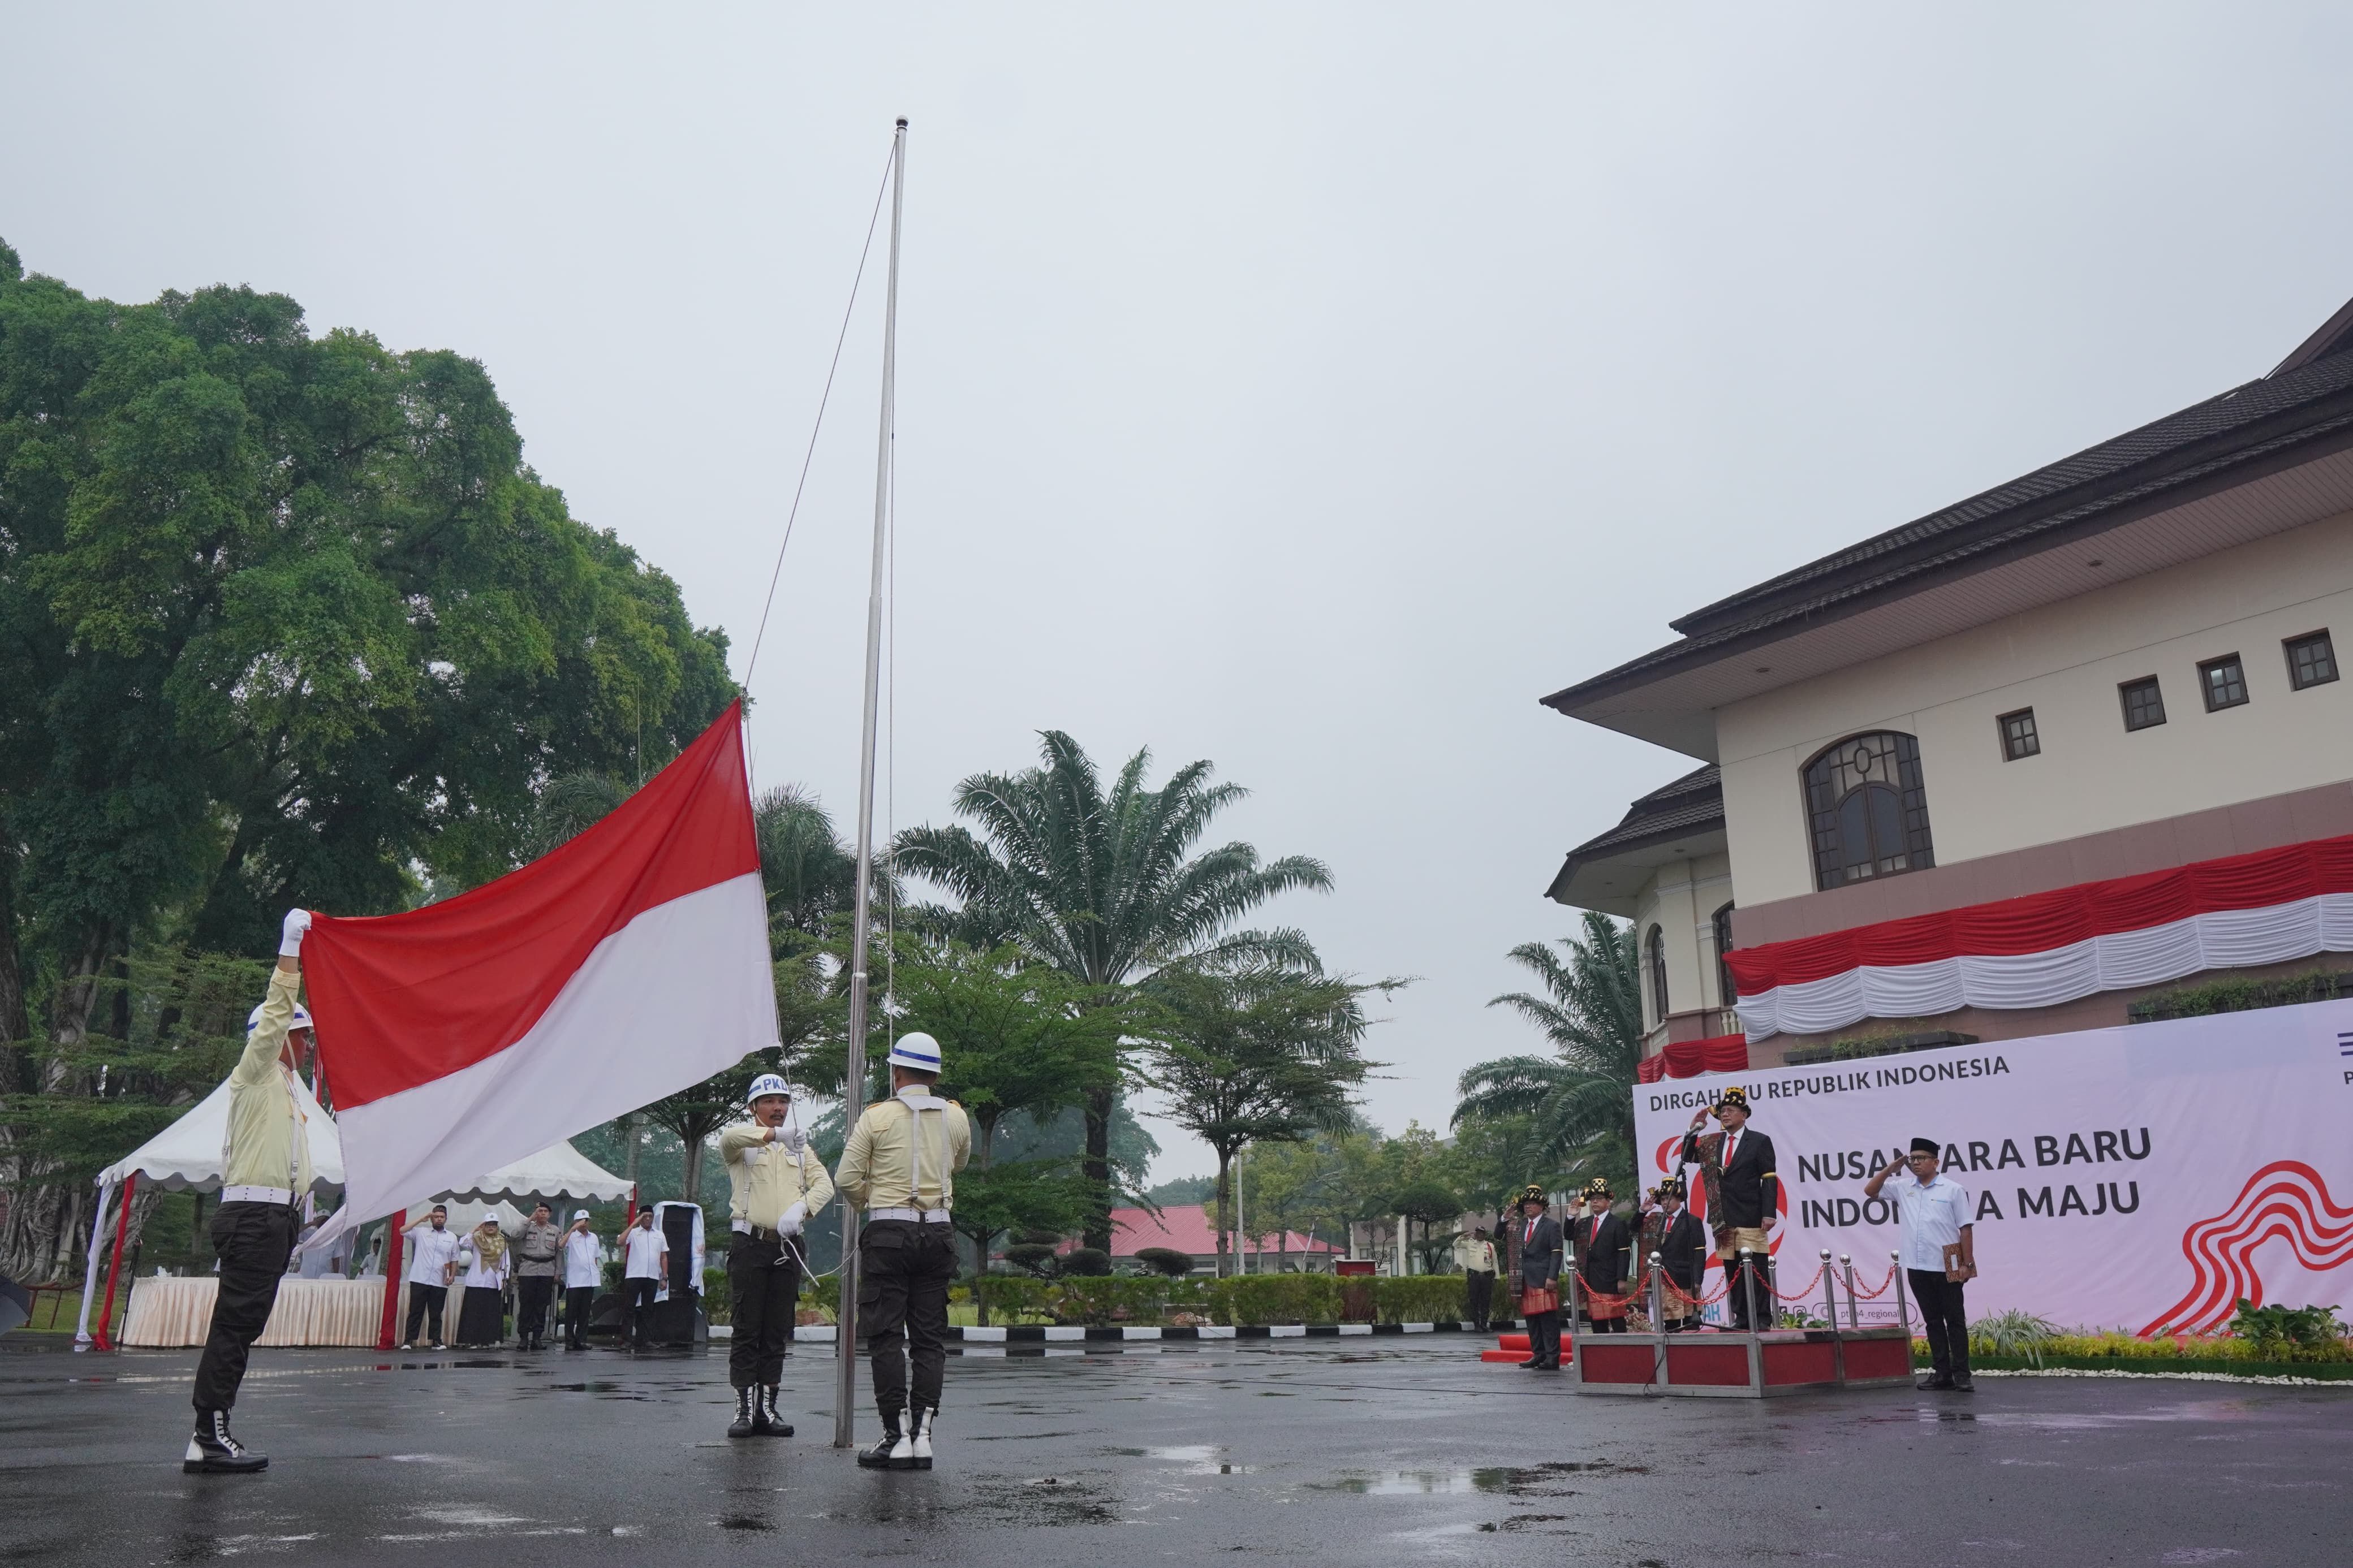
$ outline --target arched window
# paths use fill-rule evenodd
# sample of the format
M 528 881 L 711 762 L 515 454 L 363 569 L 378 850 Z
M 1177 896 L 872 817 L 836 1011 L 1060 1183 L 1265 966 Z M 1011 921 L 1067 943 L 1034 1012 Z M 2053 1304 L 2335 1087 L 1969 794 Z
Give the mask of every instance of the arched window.
M 1646 944 L 1646 957 L 1655 1023 L 1664 1023 L 1669 1014 L 1669 999 L 1663 935 L 1662 928 L 1655 924 L 1649 931 Z
M 1712 921 L 1719 988 L 1718 1007 L 1728 1008 L 1735 1006 L 1736 999 L 1736 984 L 1726 962 L 1726 956 L 1732 949 L 1731 917 L 1736 905 L 1728 902 L 1715 911 Z
M 1857 881 L 1926 868 L 1935 864 L 1916 742 L 1911 735 L 1883 731 L 1849 737 L 1826 749 L 1807 764 L 1803 775 L 1819 889 L 1827 889 Z

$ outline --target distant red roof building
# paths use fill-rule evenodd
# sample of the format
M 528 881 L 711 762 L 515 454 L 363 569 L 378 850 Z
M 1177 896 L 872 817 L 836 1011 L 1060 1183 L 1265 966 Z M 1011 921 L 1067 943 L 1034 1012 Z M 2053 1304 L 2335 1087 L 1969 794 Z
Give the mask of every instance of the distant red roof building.
M 1205 1259 L 1213 1258 L 1217 1249 L 1215 1234 L 1204 1205 L 1165 1206 L 1158 1215 L 1136 1206 L 1113 1209 L 1113 1257 L 1128 1258 L 1147 1247 L 1166 1247 Z M 1338 1247 L 1295 1232 L 1268 1232 L 1245 1243 L 1231 1237 L 1229 1245 L 1240 1245 L 1243 1250 L 1261 1251 L 1271 1257 L 1286 1250 L 1293 1255 L 1332 1255 L 1342 1251 Z M 1079 1244 L 1073 1241 L 1063 1244 L 1065 1252 Z

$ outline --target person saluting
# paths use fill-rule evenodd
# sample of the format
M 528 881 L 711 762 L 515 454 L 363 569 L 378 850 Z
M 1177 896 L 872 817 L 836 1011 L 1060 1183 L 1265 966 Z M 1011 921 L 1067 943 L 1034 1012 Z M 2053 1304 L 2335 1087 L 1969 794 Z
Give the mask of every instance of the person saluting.
M 194 1383 L 195 1428 L 183 1458 L 187 1473 L 257 1473 L 268 1468 L 268 1457 L 244 1447 L 231 1433 L 229 1419 L 252 1344 L 266 1328 L 297 1237 L 299 1203 L 311 1187 L 313 1175 L 303 1110 L 294 1075 L 311 1020 L 295 1000 L 301 983 L 299 946 L 312 920 L 308 910 L 295 910 L 284 916 L 280 953 L 264 1001 L 249 1015 L 245 1048 L 231 1073 L 220 1200 L 209 1230 L 219 1269 L 216 1305 Z
M 861 1467 L 900 1469 L 932 1468 L 934 1427 L 944 1380 L 948 1291 L 957 1268 L 952 1225 L 953 1175 L 968 1159 L 971 1129 L 961 1107 L 931 1092 L 942 1068 L 940 1047 L 933 1037 L 917 1031 L 897 1039 L 888 1057 L 893 1095 L 864 1110 L 847 1139 L 839 1171 L 839 1188 L 851 1205 L 866 1210 L 858 1243 L 861 1259 L 857 1310 L 868 1340 L 876 1401 L 884 1429 L 882 1439 L 857 1458 Z M 912 1351 L 913 1393 L 908 1390 L 908 1356 L 902 1346 Z
M 1725 1089 L 1712 1108 L 1704 1107 L 1694 1115 L 1678 1157 L 1678 1164 L 1699 1164 L 1708 1199 L 1708 1218 L 1730 1288 L 1728 1297 L 1732 1326 L 1736 1330 L 1771 1327 L 1774 1309 L 1769 1279 L 1762 1270 L 1768 1248 L 1768 1232 L 1778 1214 L 1778 1176 L 1770 1137 L 1748 1128 L 1749 1104 L 1744 1089 L 1735 1087 Z M 1743 1278 L 1738 1258 L 1744 1250 L 1750 1255 L 1749 1271 L 1754 1277 L 1757 1310 L 1767 1321 L 1751 1325 L 1749 1279 Z M 1721 1122 L 1721 1133 L 1703 1134 L 1701 1131 L 1711 1113 Z
M 789 1436 L 795 1432 L 777 1409 L 783 1362 L 797 1314 L 804 1258 L 797 1239 L 809 1215 L 831 1201 L 835 1187 L 822 1163 L 808 1151 L 803 1131 L 786 1122 L 791 1103 L 788 1085 L 776 1073 L 763 1073 L 753 1080 L 746 1096 L 751 1120 L 724 1128 L 718 1145 L 731 1182 L 731 1241 L 727 1260 L 733 1326 L 728 1368 L 736 1400 L 729 1437 Z

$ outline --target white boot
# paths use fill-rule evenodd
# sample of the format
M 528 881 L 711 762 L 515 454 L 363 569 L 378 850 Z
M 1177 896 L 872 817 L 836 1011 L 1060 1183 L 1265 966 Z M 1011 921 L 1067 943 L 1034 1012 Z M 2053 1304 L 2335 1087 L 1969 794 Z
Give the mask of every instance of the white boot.
M 913 1435 L 923 1414 L 919 1411 L 910 1411 L 910 1424 L 900 1435 L 891 1452 L 887 1467 L 896 1471 L 916 1468 L 914 1439 Z
M 918 1409 L 913 1412 L 910 1441 L 912 1448 L 911 1468 L 927 1471 L 933 1468 L 933 1440 L 937 1411 Z

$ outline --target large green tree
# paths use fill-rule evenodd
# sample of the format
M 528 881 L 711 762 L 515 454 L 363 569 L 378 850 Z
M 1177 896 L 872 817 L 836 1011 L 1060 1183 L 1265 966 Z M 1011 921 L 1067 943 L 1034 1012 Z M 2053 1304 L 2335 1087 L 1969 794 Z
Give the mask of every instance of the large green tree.
M 1107 1005 L 1078 983 L 1011 945 L 985 953 L 947 942 L 895 964 L 899 1031 L 923 1030 L 938 1039 L 944 1055 L 940 1091 L 955 1099 L 972 1121 L 973 1145 L 969 1167 L 956 1181 L 955 1226 L 973 1244 L 975 1273 L 986 1272 L 990 1242 L 1000 1232 L 1061 1231 L 1084 1221 L 1100 1198 L 1069 1160 L 1047 1159 L 997 1161 L 997 1133 L 1009 1115 L 1043 1119 L 1082 1102 L 1091 1092 L 1115 1086 L 1121 1075 L 1121 1039 L 1130 1009 L 1119 1001 Z
M 137 1004 L 131 960 L 142 947 L 264 954 L 288 905 L 365 914 L 406 908 L 431 885 L 472 886 L 515 864 L 545 782 L 564 773 L 637 774 L 674 754 L 732 696 L 722 635 L 691 625 L 674 584 L 608 533 L 585 526 L 522 461 L 521 438 L 481 364 L 445 351 L 392 352 L 363 331 L 311 333 L 294 300 L 246 288 L 211 288 L 123 306 L 23 271 L 16 252 L 0 244 L 0 1027 L 10 1043 L 4 1176 L 19 1193 L 66 1190 L 67 1202 L 17 1201 L 0 1237 L 0 1270 L 28 1270 L 79 1217 L 79 1170 L 18 1120 L 26 1097 L 96 1098 L 86 1042 L 129 1039 Z M 170 1050 L 178 1019 L 157 1016 L 155 1047 Z
M 1199 760 L 1177 769 L 1158 789 L 1146 786 L 1149 751 L 1136 752 L 1106 787 L 1093 763 L 1075 741 L 1060 731 L 1042 734 L 1040 765 L 1015 773 L 976 773 L 958 785 L 954 810 L 977 827 L 923 826 L 902 833 L 895 847 L 898 868 L 937 883 L 958 899 L 957 908 L 923 911 L 960 940 L 986 949 L 1011 941 L 1086 986 L 1106 993 L 1134 988 L 1167 965 L 1236 954 L 1313 964 L 1313 951 L 1302 932 L 1239 929 L 1245 917 L 1283 890 L 1330 888 L 1328 868 L 1308 857 L 1289 857 L 1262 864 L 1254 847 L 1237 841 L 1193 853 L 1217 815 L 1248 793 L 1237 784 L 1213 783 L 1211 763 Z M 1108 1087 L 1092 1090 L 1086 1100 L 1086 1177 L 1101 1190 L 1110 1189 L 1110 1131 L 1118 1090 Z M 1087 1221 L 1086 1245 L 1108 1251 L 1112 1239 L 1107 1203 Z
M 1525 1158 L 1572 1174 L 1607 1174 L 1622 1183 L 1635 1168 L 1632 1099 L 1642 1047 L 1640 963 L 1633 930 L 1595 911 L 1585 912 L 1583 936 L 1561 939 L 1557 945 L 1529 942 L 1511 950 L 1510 956 L 1540 978 L 1544 994 L 1514 992 L 1493 998 L 1490 1006 L 1508 1006 L 1540 1028 L 1553 1047 L 1553 1055 L 1517 1055 L 1478 1063 L 1461 1075 L 1453 1122 L 1458 1129 L 1473 1119 L 1517 1118 L 1525 1124 Z
M 1361 1000 L 1373 987 L 1255 958 L 1169 965 L 1154 977 L 1148 995 L 1156 1014 L 1149 1026 L 1151 1078 L 1166 1100 L 1166 1115 L 1208 1142 L 1217 1156 L 1218 1273 L 1227 1273 L 1233 1158 L 1244 1145 L 1293 1142 L 1350 1124 L 1356 1089 L 1373 1068 L 1358 1049 L 1367 1025 Z

